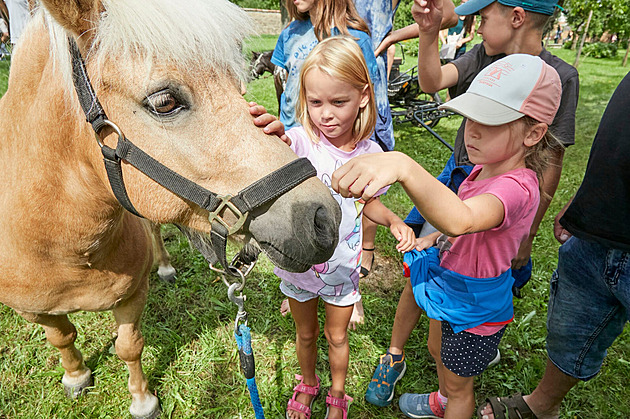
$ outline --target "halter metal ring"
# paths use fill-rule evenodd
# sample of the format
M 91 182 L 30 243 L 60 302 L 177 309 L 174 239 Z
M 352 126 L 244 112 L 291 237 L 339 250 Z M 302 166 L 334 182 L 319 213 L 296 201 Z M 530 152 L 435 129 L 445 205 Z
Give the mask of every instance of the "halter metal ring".
M 122 131 L 116 124 L 111 121 L 107 119 L 104 119 L 103 122 L 106 126 L 107 125 L 112 128 L 114 132 L 118 135 L 118 142 L 123 141 L 125 140 L 125 136 Z M 106 147 L 102 140 L 99 134 L 100 133 L 100 129 L 99 132 L 95 132 L 96 141 L 100 148 Z
M 244 215 L 230 200 L 234 197 L 229 194 L 225 195 L 221 195 L 216 197 L 222 200 L 216 209 L 209 214 L 208 218 L 210 223 L 214 222 L 215 220 L 224 226 L 228 231 L 228 235 L 233 234 L 241 228 L 245 222 L 248 215 L 247 211 Z M 229 209 L 237 218 L 237 221 L 231 226 L 218 214 L 225 208 Z
M 221 279 L 228 288 L 228 291 L 233 285 L 237 287 L 231 292 L 239 292 L 243 290 L 245 286 L 246 280 L 244 274 L 238 269 L 233 269 L 239 275 L 240 279 L 233 283 L 229 282 L 225 271 L 215 267 L 213 265 L 209 265 L 210 269 L 216 272 L 221 274 Z

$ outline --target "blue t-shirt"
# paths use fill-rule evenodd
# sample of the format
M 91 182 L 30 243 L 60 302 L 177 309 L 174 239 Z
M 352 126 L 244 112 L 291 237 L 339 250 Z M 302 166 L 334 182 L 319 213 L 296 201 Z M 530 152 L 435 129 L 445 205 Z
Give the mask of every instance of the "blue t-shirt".
M 304 61 L 310 52 L 319 42 L 315 35 L 313 26 L 310 20 L 295 20 L 286 28 L 282 31 L 279 37 L 271 59 L 272 63 L 285 69 L 288 74 L 285 89 L 281 97 L 280 110 L 280 120 L 285 126 L 287 130 L 300 125 L 296 113 L 296 108 L 299 98 L 299 73 Z M 357 39 L 358 44 L 363 52 L 372 82 L 376 88 L 384 84 L 386 100 L 386 80 L 382 81 L 374 53 L 370 37 L 364 32 L 349 28 L 350 35 Z M 376 127 L 371 139 L 381 143 L 388 149 L 392 149 L 394 145 L 393 140 L 393 131 L 390 111 L 388 101 L 386 107 L 382 107 L 378 95 L 375 94 L 377 101 L 378 115 Z M 340 32 L 334 27 L 332 31 L 335 36 Z
M 359 15 L 366 23 L 370 31 L 372 41 L 373 49 L 376 50 L 383 40 L 393 29 L 393 21 L 396 10 L 400 2 L 392 9 L 392 0 L 354 0 L 355 6 Z M 374 83 L 375 93 L 379 114 L 389 118 L 381 126 L 377 126 L 377 135 L 381 141 L 387 146 L 388 150 L 393 150 L 394 146 L 393 126 L 391 118 L 391 114 L 387 90 L 387 52 L 383 51 L 376 59 L 381 83 Z

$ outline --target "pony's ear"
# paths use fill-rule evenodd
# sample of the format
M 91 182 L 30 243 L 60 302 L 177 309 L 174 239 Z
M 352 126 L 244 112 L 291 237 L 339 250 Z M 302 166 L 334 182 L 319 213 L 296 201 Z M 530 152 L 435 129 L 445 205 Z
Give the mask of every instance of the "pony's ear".
M 95 25 L 99 18 L 99 15 L 103 8 L 100 0 L 41 0 L 41 2 L 50 13 L 56 21 L 68 30 L 79 36 L 89 32 Z

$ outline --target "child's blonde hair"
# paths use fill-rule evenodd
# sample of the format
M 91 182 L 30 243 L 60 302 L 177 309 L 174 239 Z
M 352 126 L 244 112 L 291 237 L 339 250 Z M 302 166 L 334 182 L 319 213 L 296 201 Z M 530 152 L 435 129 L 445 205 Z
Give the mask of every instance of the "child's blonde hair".
M 296 20 L 310 20 L 313 25 L 315 35 L 319 41 L 332 35 L 332 27 L 337 28 L 341 34 L 349 35 L 348 28 L 355 29 L 370 34 L 368 26 L 359 15 L 352 0 L 317 0 L 310 12 L 304 13 L 300 13 L 292 0 L 286 0 L 286 7 L 290 17 Z
M 535 172 L 539 181 L 539 184 L 542 191 L 543 183 L 543 174 L 549 165 L 549 161 L 553 151 L 563 147 L 559 140 L 547 129 L 541 140 L 533 146 L 527 148 L 524 158 L 525 166 Z M 540 122 L 533 118 L 526 115 L 514 122 L 522 124 L 521 125 L 522 132 L 526 132 L 527 130 L 540 123 Z
M 299 121 L 310 138 L 315 142 L 319 142 L 319 132 L 308 114 L 308 105 L 304 80 L 310 71 L 317 69 L 334 78 L 349 84 L 361 92 L 367 85 L 369 98 L 366 107 L 360 108 L 352 130 L 352 135 L 355 140 L 355 144 L 371 135 L 376 125 L 377 113 L 373 88 L 370 78 L 368 68 L 361 49 L 352 37 L 340 35 L 326 39 L 316 45 L 303 63 L 300 74 L 300 86 L 299 99 L 296 111 Z

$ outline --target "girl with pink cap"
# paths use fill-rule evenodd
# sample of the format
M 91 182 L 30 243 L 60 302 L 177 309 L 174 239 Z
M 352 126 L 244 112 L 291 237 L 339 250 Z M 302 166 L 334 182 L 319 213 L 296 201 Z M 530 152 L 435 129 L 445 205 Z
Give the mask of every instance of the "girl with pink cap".
M 430 319 L 429 350 L 437 365 L 439 390 L 429 394 L 403 394 L 398 402 L 403 413 L 412 418 L 464 418 L 473 415 L 475 402 L 473 388 L 474 377 L 482 373 L 494 357 L 507 324 L 513 320 L 511 263 L 522 240 L 528 233 L 540 199 L 540 179 L 546 167 L 546 156 L 557 143 L 548 131 L 558 109 L 562 91 L 560 79 L 556 71 L 538 57 L 525 54 L 512 54 L 490 65 L 477 75 L 466 93 L 441 106 L 466 116 L 465 142 L 469 157 L 475 166 L 456 194 L 437 180 L 413 159 L 401 153 L 395 152 L 358 156 L 334 172 L 331 186 L 342 195 L 368 199 L 383 187 L 396 182 L 401 184 L 423 216 L 440 231 L 416 240 L 416 250 L 405 254 L 405 273 L 409 278 L 402 293 L 395 318 L 390 347 L 384 358 L 403 355 L 404 346 L 423 310 Z M 387 363 L 380 362 L 368 389 L 368 393 L 378 397 L 380 387 L 391 387 Z

